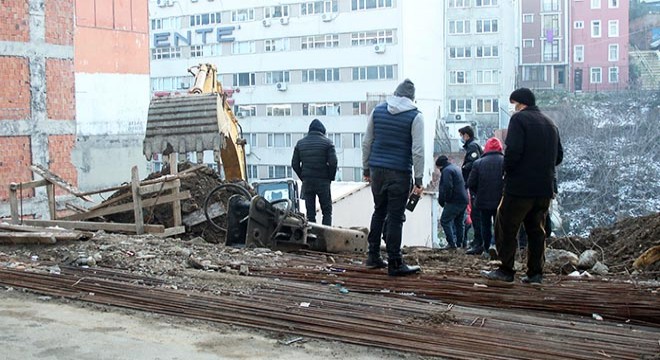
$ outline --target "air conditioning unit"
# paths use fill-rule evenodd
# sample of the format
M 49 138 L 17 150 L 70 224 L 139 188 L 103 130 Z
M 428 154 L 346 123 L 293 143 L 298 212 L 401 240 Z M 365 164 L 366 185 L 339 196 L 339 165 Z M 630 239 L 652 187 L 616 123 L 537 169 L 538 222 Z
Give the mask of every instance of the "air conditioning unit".
M 286 91 L 287 89 L 287 83 L 283 82 L 279 82 L 275 84 L 278 91 Z
M 166 7 L 168 5 L 169 1 L 170 0 L 156 0 L 156 2 L 157 6 L 162 7 Z
M 321 16 L 322 21 L 327 22 L 329 22 L 333 20 L 334 18 L 332 13 L 323 13 Z
M 458 122 L 459 121 L 466 121 L 466 117 L 465 114 L 459 113 L 461 114 L 455 114 L 454 116 L 454 120 Z
M 198 0 L 191 0 L 191 3 L 195 3 L 199 1 Z
M 287 16 L 285 16 L 280 18 L 280 23 L 283 25 L 288 25 L 289 23 L 289 17 Z
M 386 49 L 385 44 L 376 44 L 374 47 L 374 52 L 377 53 L 384 53 Z
M 262 23 L 264 27 L 270 27 L 272 23 L 270 18 L 266 18 L 264 19 L 263 19 Z
M 181 82 L 180 87 L 182 89 L 189 89 L 190 87 L 190 83 L 186 82 Z

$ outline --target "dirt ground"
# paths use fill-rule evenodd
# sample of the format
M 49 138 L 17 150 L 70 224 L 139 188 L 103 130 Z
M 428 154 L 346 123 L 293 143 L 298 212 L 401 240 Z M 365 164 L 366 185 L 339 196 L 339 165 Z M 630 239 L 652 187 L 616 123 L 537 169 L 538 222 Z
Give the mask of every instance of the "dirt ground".
M 274 359 L 362 359 L 366 360 L 389 359 L 429 359 L 420 356 L 347 344 L 309 339 L 239 327 L 127 310 L 77 302 L 72 302 L 0 288 L 0 345 L 3 359 L 10 360 L 33 359 L 78 359 L 82 360 L 155 359 Z M 289 345 L 285 343 L 297 339 Z

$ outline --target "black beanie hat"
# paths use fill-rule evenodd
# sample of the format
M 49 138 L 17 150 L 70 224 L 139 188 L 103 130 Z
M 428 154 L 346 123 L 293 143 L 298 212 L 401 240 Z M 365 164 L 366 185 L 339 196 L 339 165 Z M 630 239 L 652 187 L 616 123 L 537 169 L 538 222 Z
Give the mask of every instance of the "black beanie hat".
M 406 97 L 412 100 L 414 100 L 415 96 L 415 87 L 412 81 L 408 79 L 406 79 L 400 84 L 399 84 L 394 92 L 394 95 L 397 96 L 402 97 Z
M 441 168 L 442 168 L 448 164 L 448 157 L 444 155 L 440 155 L 436 160 L 435 165 Z
M 326 134 L 326 129 L 320 120 L 316 119 L 315 119 L 310 123 L 309 128 L 309 132 L 313 131 L 317 131 L 323 133 L 321 134 Z
M 535 96 L 531 90 L 527 88 L 519 88 L 512 92 L 510 96 L 510 102 L 514 101 L 528 106 L 535 106 L 536 101 Z

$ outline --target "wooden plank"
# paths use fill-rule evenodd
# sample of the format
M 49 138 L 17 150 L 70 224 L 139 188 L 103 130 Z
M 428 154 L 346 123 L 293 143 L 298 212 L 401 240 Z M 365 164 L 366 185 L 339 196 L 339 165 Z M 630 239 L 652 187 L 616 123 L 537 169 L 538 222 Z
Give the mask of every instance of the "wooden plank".
M 76 232 L 23 232 L 25 233 L 17 232 L 0 232 L 0 244 L 54 244 L 59 240 L 77 240 L 81 238 L 80 233 Z
M 57 219 L 56 206 L 55 192 L 55 188 L 53 184 L 46 185 L 49 212 L 50 216 L 50 219 L 55 220 Z
M 10 186 L 10 190 L 13 186 L 16 189 L 22 188 L 23 189 L 29 189 L 42 186 L 49 184 L 49 181 L 44 179 L 39 179 L 41 180 L 35 180 L 27 182 L 17 183 L 11 183 Z
M 140 194 L 143 195 L 149 194 L 151 193 L 165 191 L 176 188 L 178 189 L 181 183 L 179 179 L 168 182 L 162 182 L 158 184 L 140 185 Z
M 166 228 L 163 234 L 156 234 L 157 236 L 162 237 L 167 237 L 179 234 L 185 233 L 185 227 L 183 226 L 177 226 L 179 227 L 174 227 Z
M 56 226 L 68 229 L 88 230 L 95 231 L 101 230 L 115 232 L 135 233 L 136 227 L 135 223 L 115 223 L 93 222 L 58 220 L 24 220 L 24 223 L 31 225 L 42 226 Z M 165 228 L 164 225 L 159 225 L 145 224 L 144 227 L 145 232 L 152 233 L 163 233 Z M 40 231 L 44 231 L 42 227 Z
M 11 222 L 14 224 L 18 224 L 19 222 L 18 198 L 16 189 L 13 189 L 10 184 L 9 196 L 10 206 Z
M 86 196 L 81 195 L 81 192 L 76 187 L 52 172 L 43 166 L 38 164 L 34 164 L 30 166 L 30 170 L 35 173 L 39 175 L 53 184 L 78 197 L 82 198 L 87 201 L 93 201 L 92 199 Z
M 139 177 L 138 170 L 137 166 L 133 166 L 131 171 L 132 177 L 131 183 L 134 215 L 135 220 L 136 232 L 139 235 L 144 234 L 144 219 L 142 203 L 142 199 L 140 193 Z
M 32 226 L 25 224 L 28 221 L 35 221 L 33 220 L 23 220 L 24 225 L 17 225 L 0 222 L 0 229 L 13 231 L 20 232 L 43 232 L 45 227 L 39 226 Z M 48 231 L 67 231 L 69 230 L 63 229 L 48 229 Z M 51 221 L 50 219 L 45 221 Z M 49 226 L 51 225 L 46 225 Z
M 182 225 L 181 205 L 179 200 L 177 200 L 172 203 L 173 211 L 173 223 L 174 227 L 178 227 Z M 177 175 L 178 171 L 178 167 L 177 154 L 173 153 L 169 155 L 170 159 L 170 175 Z M 176 195 L 180 192 L 179 187 L 175 187 L 177 188 L 172 189 L 172 195 Z
M 68 220 L 81 220 L 112 214 L 130 211 L 134 208 L 132 201 L 131 203 L 123 204 L 112 207 L 104 208 L 82 214 L 75 214 L 64 217 L 61 219 Z M 142 204 L 143 208 L 169 203 L 175 200 L 182 200 L 189 199 L 191 196 L 190 190 L 182 192 L 177 196 L 171 195 L 167 195 L 156 198 L 146 199 L 142 200 Z
M 185 226 L 190 227 L 200 224 L 207 221 L 204 211 L 204 209 L 200 209 L 188 214 L 181 220 Z M 215 202 L 210 204 L 208 210 L 209 216 L 213 219 L 226 213 L 224 206 L 219 202 Z
M 68 202 L 65 203 L 65 208 L 66 208 L 77 213 L 85 213 L 90 210 L 87 209 L 72 203 Z
M 91 211 L 110 206 L 111 205 L 132 196 L 132 193 L 128 192 L 127 192 L 109 200 L 102 203 L 89 208 L 88 211 Z
M 178 173 L 180 174 L 180 175 L 191 172 L 195 172 L 196 171 L 207 167 L 207 165 L 203 164 L 199 164 L 192 166 L 189 168 Z
M 196 175 L 193 173 L 188 173 L 184 174 L 180 174 L 175 176 L 171 175 L 167 175 L 159 177 L 159 178 L 142 181 L 140 184 L 141 186 L 146 185 L 159 183 L 163 182 L 172 181 L 179 179 L 190 177 Z M 79 193 L 80 196 L 86 195 L 90 195 L 108 192 L 121 190 L 130 189 L 131 185 L 121 185 L 118 186 L 96 190 L 84 192 Z

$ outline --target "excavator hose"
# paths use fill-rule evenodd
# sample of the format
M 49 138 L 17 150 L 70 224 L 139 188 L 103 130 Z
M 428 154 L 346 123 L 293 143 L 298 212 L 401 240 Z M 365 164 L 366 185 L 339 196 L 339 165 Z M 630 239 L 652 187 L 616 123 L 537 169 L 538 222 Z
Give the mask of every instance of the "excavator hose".
M 235 184 L 221 184 L 212 190 L 206 197 L 204 201 L 204 213 L 207 220 L 213 227 L 226 233 L 227 229 L 216 222 L 209 213 L 209 206 L 213 203 L 217 201 L 216 194 L 220 194 L 224 191 L 228 192 L 232 194 L 238 194 L 243 196 L 249 200 L 251 196 L 247 189 L 239 185 Z M 226 211 L 228 211 L 228 207 L 226 203 L 223 205 Z M 226 200 L 228 200 L 230 196 L 226 196 Z

